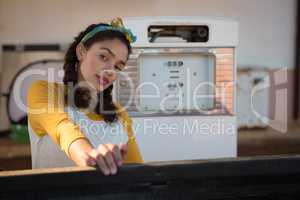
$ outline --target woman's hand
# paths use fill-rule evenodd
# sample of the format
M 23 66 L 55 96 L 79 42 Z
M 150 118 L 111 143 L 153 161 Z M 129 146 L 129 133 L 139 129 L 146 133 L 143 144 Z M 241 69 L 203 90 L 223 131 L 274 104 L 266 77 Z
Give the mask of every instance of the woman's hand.
M 81 138 L 76 140 L 70 145 L 69 149 L 69 153 L 71 158 L 77 165 L 82 166 L 98 166 L 104 175 L 113 175 L 117 173 L 117 169 L 123 164 L 123 161 L 127 153 L 127 145 L 125 144 L 116 145 L 112 144 L 106 144 L 100 145 L 94 149 L 87 139 Z
M 127 152 L 127 146 L 126 144 L 116 145 L 112 144 L 108 143 L 110 144 L 99 145 L 97 149 L 93 149 L 89 152 L 87 152 L 88 156 L 92 158 L 92 166 L 93 166 L 97 165 L 105 175 L 113 175 L 117 173 L 117 170 L 123 163 L 124 158 Z

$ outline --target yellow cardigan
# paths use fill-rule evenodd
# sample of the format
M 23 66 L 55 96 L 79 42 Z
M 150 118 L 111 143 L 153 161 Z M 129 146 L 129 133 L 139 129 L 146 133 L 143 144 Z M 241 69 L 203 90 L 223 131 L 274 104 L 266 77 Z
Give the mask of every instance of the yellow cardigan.
M 28 122 L 35 133 L 36 134 L 41 137 L 48 134 L 57 145 L 69 156 L 68 150 L 71 143 L 79 138 L 85 138 L 85 135 L 80 131 L 80 127 L 69 118 L 68 113 L 64 111 L 64 100 L 65 85 L 58 83 L 50 83 L 46 81 L 40 80 L 34 82 L 29 89 L 27 98 L 28 114 Z M 144 163 L 134 136 L 131 119 L 126 111 L 123 111 L 118 114 L 118 118 L 122 123 L 128 136 L 128 149 L 127 158 L 125 159 L 125 163 Z M 92 113 L 88 113 L 87 117 L 93 120 L 103 120 L 103 116 Z M 120 110 L 121 106 L 117 105 L 117 106 Z

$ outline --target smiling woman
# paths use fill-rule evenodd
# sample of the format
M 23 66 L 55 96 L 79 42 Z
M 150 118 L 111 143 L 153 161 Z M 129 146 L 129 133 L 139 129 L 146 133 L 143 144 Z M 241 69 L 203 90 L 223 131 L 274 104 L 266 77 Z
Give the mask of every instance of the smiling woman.
M 119 105 L 112 101 L 112 95 L 113 83 L 117 78 L 118 72 L 124 69 L 127 60 L 131 51 L 130 43 L 134 42 L 135 38 L 131 32 L 123 26 L 121 19 L 118 18 L 110 24 L 95 24 L 91 25 L 77 36 L 74 41 L 70 46 L 65 56 L 64 67 L 64 84 L 52 83 L 45 81 L 38 81 L 32 84 L 29 90 L 28 97 L 28 123 L 31 141 L 32 161 L 33 168 L 68 166 L 76 164 L 80 166 L 98 166 L 105 175 L 116 174 L 118 167 L 125 163 L 141 163 L 143 161 L 136 143 L 132 127 L 132 121 L 126 111 Z M 124 128 L 118 130 L 117 134 L 112 134 L 112 129 L 119 125 Z M 93 127 L 103 127 L 108 127 L 108 129 L 96 129 Z
M 89 48 L 87 51 L 83 44 L 77 45 L 77 53 L 79 60 L 81 63 L 79 72 L 79 81 L 87 81 L 92 84 L 93 87 L 97 89 L 97 91 L 102 91 L 108 88 L 116 80 L 117 76 L 116 77 L 117 72 L 122 70 L 125 66 L 125 64 L 128 58 L 128 53 L 129 49 L 127 47 L 123 42 L 118 39 L 109 39 L 111 40 L 104 41 L 100 43 L 96 43 Z

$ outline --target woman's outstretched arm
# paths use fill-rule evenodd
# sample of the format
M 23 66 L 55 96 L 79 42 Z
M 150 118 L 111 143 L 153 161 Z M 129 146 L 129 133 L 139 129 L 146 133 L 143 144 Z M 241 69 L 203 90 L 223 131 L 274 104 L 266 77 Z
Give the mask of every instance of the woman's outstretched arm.
M 120 148 L 119 146 L 109 144 L 107 145 L 101 145 L 96 149 L 94 149 L 88 140 L 80 130 L 80 127 L 71 120 L 66 112 L 65 112 L 63 104 L 63 88 L 59 87 L 59 85 L 54 83 L 49 83 L 46 81 L 36 81 L 31 86 L 29 90 L 27 99 L 28 113 L 28 117 L 31 127 L 37 135 L 41 136 L 48 134 L 52 139 L 67 155 L 73 161 L 80 166 L 94 166 L 95 162 L 100 168 L 105 175 L 108 167 L 110 175 L 115 173 L 118 160 L 119 161 L 121 148 L 126 150 L 127 147 Z M 103 165 L 102 159 L 104 158 L 105 163 Z

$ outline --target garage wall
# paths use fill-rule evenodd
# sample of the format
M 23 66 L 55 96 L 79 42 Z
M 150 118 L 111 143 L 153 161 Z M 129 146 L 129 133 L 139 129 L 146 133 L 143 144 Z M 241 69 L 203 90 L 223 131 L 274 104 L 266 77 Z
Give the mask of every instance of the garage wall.
M 171 15 L 188 15 L 217 16 L 234 18 L 240 23 L 240 44 L 238 50 L 238 67 L 258 66 L 270 68 L 277 68 L 286 67 L 293 68 L 294 64 L 295 31 L 296 11 L 296 0 L 253 0 L 249 1 L 245 0 L 180 0 L 175 3 L 171 0 L 147 0 L 143 1 L 133 0 L 127 0 L 121 1 L 113 0 L 107 1 L 91 0 L 87 1 L 79 0 L 0 0 L 0 43 L 25 43 L 58 42 L 63 43 L 70 42 L 75 35 L 82 29 L 91 23 L 109 19 L 113 16 L 148 16 Z
M 297 0 L 253 0 L 249 1 L 245 0 L 180 0 L 175 3 L 171 0 L 146 0 L 142 1 L 134 0 L 126 0 L 122 1 L 112 0 L 108 1 L 90 0 L 86 1 L 80 0 L 0 0 L 0 45 L 4 44 L 45 43 L 62 43 L 66 44 L 72 41 L 73 37 L 88 25 L 96 22 L 109 20 L 113 17 L 118 16 L 166 16 L 175 15 L 202 16 L 225 17 L 233 18 L 239 22 L 240 43 L 237 52 L 237 64 L 239 68 L 267 68 L 273 70 L 280 68 L 286 67 L 292 70 L 294 68 L 296 32 L 296 6 Z M 1 61 L 0 63 L 0 79 L 4 77 L 1 73 Z

